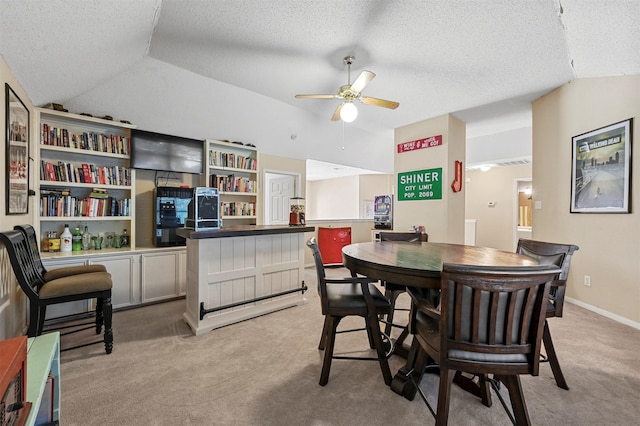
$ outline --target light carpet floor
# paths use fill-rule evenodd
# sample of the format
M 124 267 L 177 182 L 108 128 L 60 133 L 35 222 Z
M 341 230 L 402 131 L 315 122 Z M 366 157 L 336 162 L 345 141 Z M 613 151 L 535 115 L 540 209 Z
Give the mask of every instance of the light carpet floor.
M 318 386 L 323 354 L 317 348 L 323 321 L 316 292 L 315 269 L 306 269 L 305 280 L 311 291 L 305 293 L 309 303 L 215 330 L 195 337 L 182 318 L 186 302 L 181 300 L 114 313 L 114 351 L 107 356 L 101 344 L 64 352 L 61 356 L 61 425 L 430 425 L 435 421 L 420 398 L 409 401 L 395 394 L 384 384 L 378 362 L 334 360 L 327 386 Z M 560 361 L 571 390 L 557 388 L 548 365 L 542 363 L 539 377 L 521 376 L 531 422 L 538 425 L 638 425 L 640 420 L 640 331 L 613 321 L 573 305 L 565 304 L 565 318 L 550 319 L 550 326 Z M 484 407 L 478 399 L 453 386 L 449 425 L 509 425 L 510 421 L 496 397 L 491 408 Z M 336 353 L 367 347 L 366 333 L 349 333 L 337 336 Z M 426 375 L 423 386 L 434 404 L 436 399 L 437 375 Z M 403 359 L 393 355 L 390 361 L 393 374 L 404 363 Z M 328 269 L 329 276 L 348 276 L 347 270 Z M 401 303 L 408 304 L 408 298 L 401 297 Z M 362 323 L 349 321 L 345 325 Z

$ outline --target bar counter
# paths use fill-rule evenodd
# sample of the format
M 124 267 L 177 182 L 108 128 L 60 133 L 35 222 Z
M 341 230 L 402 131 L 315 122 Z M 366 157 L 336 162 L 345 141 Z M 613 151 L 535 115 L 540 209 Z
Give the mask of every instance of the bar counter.
M 316 227 L 308 226 L 247 225 L 227 227 L 218 230 L 196 231 L 184 228 L 175 231 L 187 240 L 187 268 L 186 311 L 183 317 L 195 334 L 199 335 L 217 328 L 289 307 L 306 303 L 304 292 L 308 289 L 303 281 L 304 269 L 305 232 L 313 232 Z

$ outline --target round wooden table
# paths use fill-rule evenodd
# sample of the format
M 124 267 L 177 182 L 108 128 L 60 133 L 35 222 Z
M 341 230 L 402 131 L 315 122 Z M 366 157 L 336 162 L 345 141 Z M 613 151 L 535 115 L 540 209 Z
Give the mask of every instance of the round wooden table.
M 384 241 L 386 242 L 369 242 L 353 244 L 343 247 L 342 252 L 345 267 L 352 271 L 372 278 L 416 287 L 440 289 L 440 275 L 443 263 L 453 263 L 469 265 L 486 265 L 511 267 L 537 265 L 537 261 L 529 257 L 492 248 L 454 244 L 425 242 L 419 243 Z
M 527 256 L 491 248 L 454 244 L 425 242 L 419 243 L 386 241 L 358 243 L 345 246 L 342 250 L 344 266 L 352 272 L 376 279 L 413 287 L 428 289 L 439 289 L 441 272 L 443 263 L 451 263 L 482 266 L 483 265 L 514 267 L 538 265 L 537 261 Z M 417 347 L 415 340 L 407 355 L 407 362 L 395 375 L 391 385 L 392 390 L 408 399 L 413 399 L 416 391 L 414 386 L 408 386 L 408 377 L 414 366 Z M 467 390 L 476 393 L 473 385 L 465 382 L 460 378 L 456 381 Z

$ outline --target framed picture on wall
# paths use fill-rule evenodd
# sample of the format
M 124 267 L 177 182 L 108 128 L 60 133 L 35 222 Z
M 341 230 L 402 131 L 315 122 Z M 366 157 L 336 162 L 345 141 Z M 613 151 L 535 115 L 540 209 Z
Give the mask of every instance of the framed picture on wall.
M 581 134 L 572 138 L 572 175 L 571 198 L 571 213 L 630 213 L 630 205 L 631 152 L 632 132 L 632 118 Z
M 5 83 L 6 119 L 6 214 L 28 214 L 29 168 L 29 111 L 8 84 Z

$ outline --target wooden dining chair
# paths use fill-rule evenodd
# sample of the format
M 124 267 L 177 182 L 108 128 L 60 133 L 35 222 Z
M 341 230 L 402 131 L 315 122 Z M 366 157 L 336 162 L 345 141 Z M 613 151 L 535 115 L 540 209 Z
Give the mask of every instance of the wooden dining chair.
M 396 352 L 400 351 L 404 354 L 401 350 L 403 343 L 409 335 L 408 327 L 408 323 L 399 324 L 394 322 L 395 311 L 409 311 L 409 309 L 397 308 L 396 303 L 399 296 L 406 292 L 406 286 L 401 283 L 394 283 L 383 280 L 382 284 L 385 288 L 385 296 L 389 299 L 391 306 L 390 313 L 384 318 L 385 326 L 384 334 L 391 336 L 392 327 L 400 328 L 402 330 L 395 342 L 396 348 Z M 404 242 L 419 243 L 428 241 L 428 236 L 426 233 L 406 232 L 386 232 L 380 231 L 379 236 L 381 242 L 391 241 L 394 242 Z
M 64 267 L 51 270 L 47 270 L 44 266 L 41 259 L 36 232 L 33 226 L 28 224 L 14 226 L 14 229 L 22 232 L 27 240 L 30 248 L 30 254 L 32 259 L 32 263 L 40 277 L 46 282 L 60 278 L 86 273 L 97 272 L 107 272 L 106 267 L 100 264 L 82 265 Z
M 376 281 L 365 277 L 352 277 L 335 279 L 326 277 L 323 261 L 315 238 L 311 238 L 307 243 L 313 252 L 317 276 L 318 293 L 320 298 L 322 313 L 325 317 L 322 333 L 318 349 L 325 351 L 321 375 L 319 384 L 324 387 L 328 382 L 332 359 L 369 360 L 379 361 L 385 383 L 389 386 L 392 379 L 388 359 L 393 352 L 393 345 L 389 337 L 381 332 L 378 319 L 379 315 L 388 314 L 390 310 L 390 303 L 375 285 Z M 334 355 L 334 350 L 336 334 L 367 330 L 370 348 L 376 350 L 377 357 L 363 357 Z M 365 328 L 337 330 L 340 321 L 347 316 L 359 316 L 365 319 Z
M 579 250 L 579 246 L 568 244 L 561 244 L 524 239 L 519 239 L 516 252 L 533 258 L 542 264 L 550 264 L 555 265 L 561 268 L 561 272 L 552 283 L 550 291 L 549 300 L 545 312 L 545 320 L 543 336 L 543 340 L 546 356 L 558 387 L 569 390 L 569 388 L 560 366 L 552 339 L 548 323 L 546 319 L 554 317 L 562 317 L 566 285 L 572 256 L 575 251 Z
M 486 266 L 471 266 L 444 263 L 441 279 L 441 305 L 439 311 L 410 287 L 408 291 L 414 304 L 411 328 L 418 346 L 415 368 L 409 377 L 436 419 L 436 425 L 446 425 L 448 420 L 451 386 L 457 371 L 474 374 L 480 376 L 480 392 L 484 400 L 490 400 L 489 375 L 493 375 L 492 379 L 503 383 L 509 391 L 513 415 L 501 399 L 510 418 L 516 425 L 529 425 L 530 422 L 519 378 L 522 374 L 538 375 L 541 343 L 545 317 L 544 313 L 551 284 L 560 269 L 552 265 L 543 265 L 513 268 Z M 435 361 L 440 370 L 437 409 L 434 413 L 419 384 L 428 361 Z
M 71 275 L 45 281 L 42 277 L 37 264 L 33 262 L 32 248 L 24 233 L 19 230 L 11 230 L 0 233 L 0 240 L 4 245 L 17 280 L 22 290 L 26 295 L 29 301 L 29 324 L 27 333 L 29 337 L 39 336 L 43 331 L 47 306 L 72 301 L 96 299 L 95 322 L 95 328 L 96 334 L 100 334 L 104 325 L 104 337 L 102 341 L 108 354 L 112 352 L 113 346 L 111 292 L 112 286 L 111 274 L 105 272 L 93 272 Z

